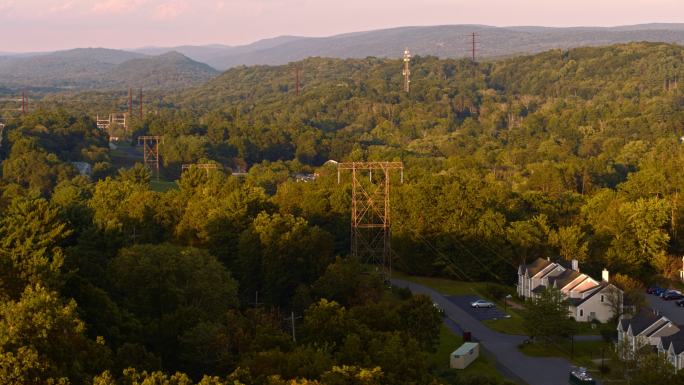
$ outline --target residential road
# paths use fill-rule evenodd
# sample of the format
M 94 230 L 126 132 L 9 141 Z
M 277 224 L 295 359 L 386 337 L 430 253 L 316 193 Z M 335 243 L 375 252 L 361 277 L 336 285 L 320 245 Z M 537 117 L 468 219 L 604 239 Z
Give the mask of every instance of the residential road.
M 474 339 L 481 343 L 481 347 L 496 359 L 497 365 L 504 375 L 517 382 L 532 385 L 567 385 L 571 365 L 569 361 L 561 358 L 533 357 L 527 356 L 519 351 L 518 347 L 527 337 L 523 336 L 503 334 L 490 329 L 453 303 L 443 295 L 433 289 L 408 281 L 397 279 L 390 280 L 394 286 L 408 288 L 415 294 L 423 294 L 428 296 L 444 310 L 446 317 L 445 324 L 453 331 L 460 334 L 463 330 L 471 332 Z

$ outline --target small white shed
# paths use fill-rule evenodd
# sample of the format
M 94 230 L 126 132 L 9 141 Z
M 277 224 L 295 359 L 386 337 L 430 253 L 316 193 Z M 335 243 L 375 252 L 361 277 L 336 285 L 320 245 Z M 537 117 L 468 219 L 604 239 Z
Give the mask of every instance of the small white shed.
M 454 369 L 464 369 L 477 359 L 479 355 L 479 343 L 467 342 L 451 353 L 450 358 L 450 367 Z

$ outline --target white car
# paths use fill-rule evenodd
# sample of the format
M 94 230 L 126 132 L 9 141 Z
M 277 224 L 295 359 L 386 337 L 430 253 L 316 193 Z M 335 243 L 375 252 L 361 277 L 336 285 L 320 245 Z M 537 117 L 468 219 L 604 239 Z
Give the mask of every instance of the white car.
M 471 307 L 476 308 L 490 308 L 494 307 L 494 304 L 490 302 L 483 300 L 478 300 L 470 303 Z

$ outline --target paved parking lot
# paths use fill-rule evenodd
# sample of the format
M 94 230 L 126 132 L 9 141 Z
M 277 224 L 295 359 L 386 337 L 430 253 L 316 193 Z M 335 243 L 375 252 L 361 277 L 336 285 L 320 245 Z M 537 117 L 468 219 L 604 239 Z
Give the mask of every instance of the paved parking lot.
M 506 314 L 495 306 L 491 308 L 472 308 L 470 303 L 483 298 L 476 296 L 447 296 L 446 298 L 451 302 L 468 313 L 470 315 L 479 321 L 500 319 L 507 317 Z
M 676 306 L 676 301 L 665 301 L 658 297 L 654 295 L 649 294 L 645 294 L 647 302 L 651 308 L 658 311 L 669 319 L 674 323 L 678 325 L 684 325 L 684 307 L 680 307 Z

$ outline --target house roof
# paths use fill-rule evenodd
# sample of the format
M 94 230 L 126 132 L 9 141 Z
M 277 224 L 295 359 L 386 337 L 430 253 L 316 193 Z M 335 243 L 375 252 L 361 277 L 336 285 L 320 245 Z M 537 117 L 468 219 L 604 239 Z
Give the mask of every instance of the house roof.
M 536 260 L 531 263 L 526 265 L 525 268 L 527 271 L 529 276 L 532 277 L 538 273 L 551 264 L 549 260 L 541 258 L 537 258 Z
M 652 310 L 648 309 L 649 310 L 643 310 L 636 315 L 632 318 L 627 321 L 628 327 L 631 326 L 632 332 L 633 335 L 637 335 L 660 320 L 663 317 L 655 314 Z
M 665 336 L 661 337 L 661 343 L 664 349 L 668 349 L 672 343 L 675 354 L 681 354 L 684 350 L 684 331 L 680 325 L 680 330 L 676 333 L 669 336 Z
M 621 331 L 626 332 L 628 329 L 630 321 L 630 319 L 621 319 L 618 325 Z
M 564 287 L 570 283 L 581 275 L 579 272 L 569 269 L 567 269 L 557 276 L 549 278 L 549 282 L 552 286 L 555 283 L 558 289 L 560 289 Z
M 534 293 L 541 293 L 547 288 L 543 285 L 539 285 L 534 288 L 534 289 L 530 290 Z
M 581 304 L 587 301 L 599 293 L 605 288 L 609 286 L 610 284 L 606 282 L 602 282 L 597 285 L 597 286 L 590 288 L 596 290 L 594 291 L 585 297 L 581 299 L 580 303 L 578 304 Z M 585 290 L 584 292 L 588 291 L 589 290 Z

